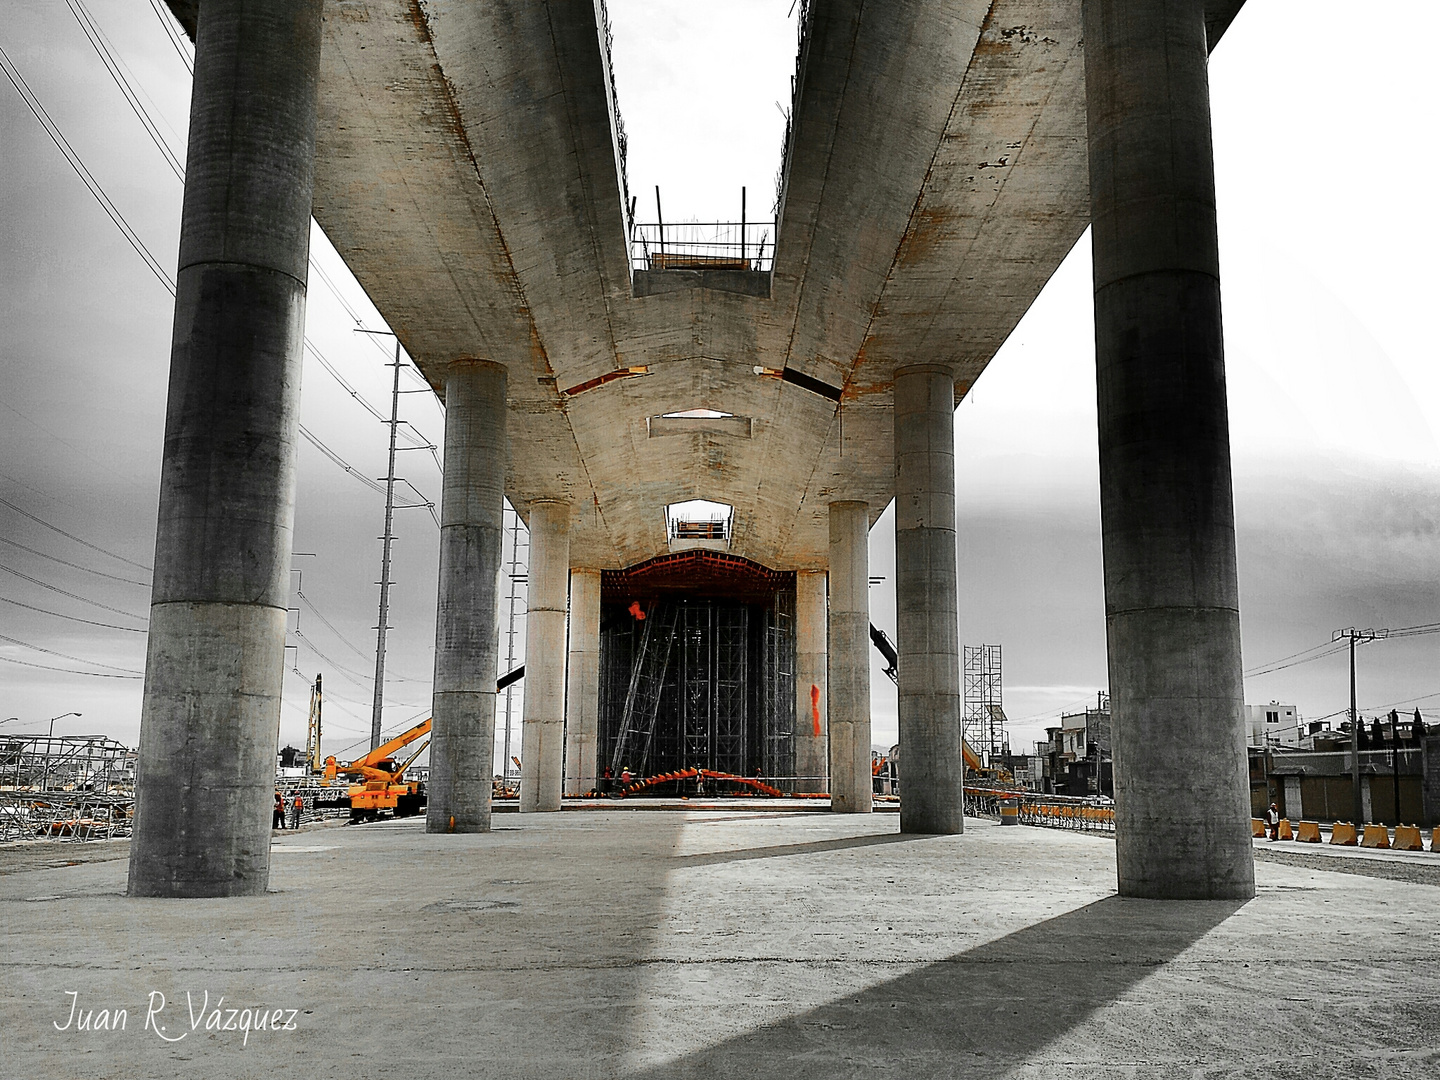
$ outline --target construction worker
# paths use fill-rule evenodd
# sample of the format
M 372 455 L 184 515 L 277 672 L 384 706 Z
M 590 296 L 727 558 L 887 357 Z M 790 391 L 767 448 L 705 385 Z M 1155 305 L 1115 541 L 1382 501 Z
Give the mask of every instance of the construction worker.
M 1268 832 L 1270 841 L 1273 842 L 1278 840 L 1278 828 L 1281 817 L 1279 812 L 1277 803 L 1271 802 L 1266 818 Z
M 299 829 L 304 805 L 301 793 L 297 790 L 293 802 L 293 820 L 292 829 Z
M 278 829 L 283 830 L 285 826 L 285 811 L 283 797 L 277 789 L 274 796 L 274 803 L 272 829 Z

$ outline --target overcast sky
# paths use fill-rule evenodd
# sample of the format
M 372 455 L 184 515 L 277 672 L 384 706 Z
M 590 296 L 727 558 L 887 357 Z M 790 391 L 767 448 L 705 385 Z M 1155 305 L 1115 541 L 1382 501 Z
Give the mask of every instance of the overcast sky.
M 1369 25 L 1390 27 L 1384 58 L 1356 77 L 1351 5 L 1332 0 L 1250 0 L 1211 62 L 1246 670 L 1324 643 L 1338 626 L 1398 627 L 1440 621 L 1440 374 L 1433 325 L 1440 231 L 1433 208 L 1437 102 L 1427 44 L 1440 35 L 1440 6 L 1426 0 L 1379 0 L 1366 8 Z M 78 179 L 7 81 L 0 84 L 0 499 L 0 549 L 0 716 L 29 731 L 64 712 L 58 732 L 102 731 L 133 744 L 137 739 L 144 635 L 118 628 L 145 625 L 173 301 Z M 1006 706 L 1019 750 L 1064 708 L 1089 702 L 1106 681 L 1098 515 L 1089 245 L 1085 236 L 957 412 L 962 641 L 1003 645 Z M 743 185 L 753 218 L 771 205 L 794 58 L 793 0 L 610 0 L 620 105 L 630 137 L 629 181 L 647 221 L 659 183 L 668 220 L 734 218 Z M 295 543 L 304 594 L 287 688 L 281 739 L 302 746 L 308 679 L 323 669 L 329 692 L 327 751 L 366 736 L 383 500 L 306 441 L 301 443 Z M 10 0 L 0 43 L 138 236 L 173 274 L 182 190 L 61 0 Z M 437 529 L 423 509 L 399 514 L 386 728 L 427 714 L 432 656 Z M 182 162 L 190 77 L 148 0 L 85 0 Z M 347 305 L 373 330 L 385 325 L 319 233 L 313 251 L 345 302 L 312 275 L 307 334 L 350 387 L 382 412 L 389 403 L 385 348 L 357 334 Z M 313 356 L 306 356 L 301 423 L 362 475 L 384 475 L 386 431 Z M 1360 652 L 1361 709 L 1420 706 L 1440 717 L 1440 635 L 1369 644 Z M 1344 656 L 1336 654 L 1247 679 L 1248 701 L 1293 701 L 1307 718 L 1333 714 L 1348 703 Z M 872 532 L 873 621 L 894 633 L 892 516 Z M 440 442 L 443 416 L 428 394 L 401 398 L 417 442 Z M 426 451 L 401 454 L 401 469 L 428 498 L 439 497 L 438 467 Z M 894 739 L 894 689 L 874 678 L 875 742 Z M 23 510 L 76 537 L 72 540 L 22 515 Z

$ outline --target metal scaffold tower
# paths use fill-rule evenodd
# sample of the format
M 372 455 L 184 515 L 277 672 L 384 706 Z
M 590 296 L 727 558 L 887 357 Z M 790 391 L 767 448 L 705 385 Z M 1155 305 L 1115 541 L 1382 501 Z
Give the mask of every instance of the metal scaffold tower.
M 973 750 L 987 760 L 992 756 L 1001 756 L 1009 751 L 1003 700 L 1001 646 L 996 643 L 964 647 L 964 738 Z

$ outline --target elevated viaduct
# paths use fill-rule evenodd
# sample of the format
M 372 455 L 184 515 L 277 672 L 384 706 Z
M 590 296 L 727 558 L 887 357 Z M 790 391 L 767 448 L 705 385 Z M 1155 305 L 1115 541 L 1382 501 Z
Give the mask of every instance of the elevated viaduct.
M 532 540 L 521 809 L 548 810 L 595 783 L 602 761 L 601 607 L 607 582 L 633 582 L 682 550 L 714 550 L 737 575 L 788 574 L 793 663 L 783 712 L 799 718 L 786 742 L 794 775 L 827 785 L 837 812 L 870 810 L 867 530 L 895 499 L 903 831 L 952 834 L 963 829 L 952 412 L 1089 224 L 1093 224 L 1102 502 L 1121 891 L 1135 896 L 1239 898 L 1253 889 L 1206 62 L 1240 0 L 808 0 L 770 250 L 720 259 L 638 258 L 602 1 L 554 0 L 169 0 L 197 45 L 130 891 L 133 895 L 206 896 L 263 893 L 269 876 L 269 806 L 283 658 L 309 223 L 312 212 L 447 406 L 429 830 L 458 833 L 489 829 L 502 495 L 529 521 Z M 693 499 L 724 508 L 709 526 L 683 518 Z

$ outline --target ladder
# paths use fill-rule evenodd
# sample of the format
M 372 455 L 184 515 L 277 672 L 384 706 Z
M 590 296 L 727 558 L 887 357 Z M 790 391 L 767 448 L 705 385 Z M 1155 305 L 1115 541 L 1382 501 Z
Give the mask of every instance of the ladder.
M 611 764 L 611 775 L 618 778 L 632 758 L 638 773 L 642 774 L 650 751 L 662 692 L 677 628 L 679 608 L 676 604 L 657 600 L 652 604 L 646 620 L 628 689 Z

